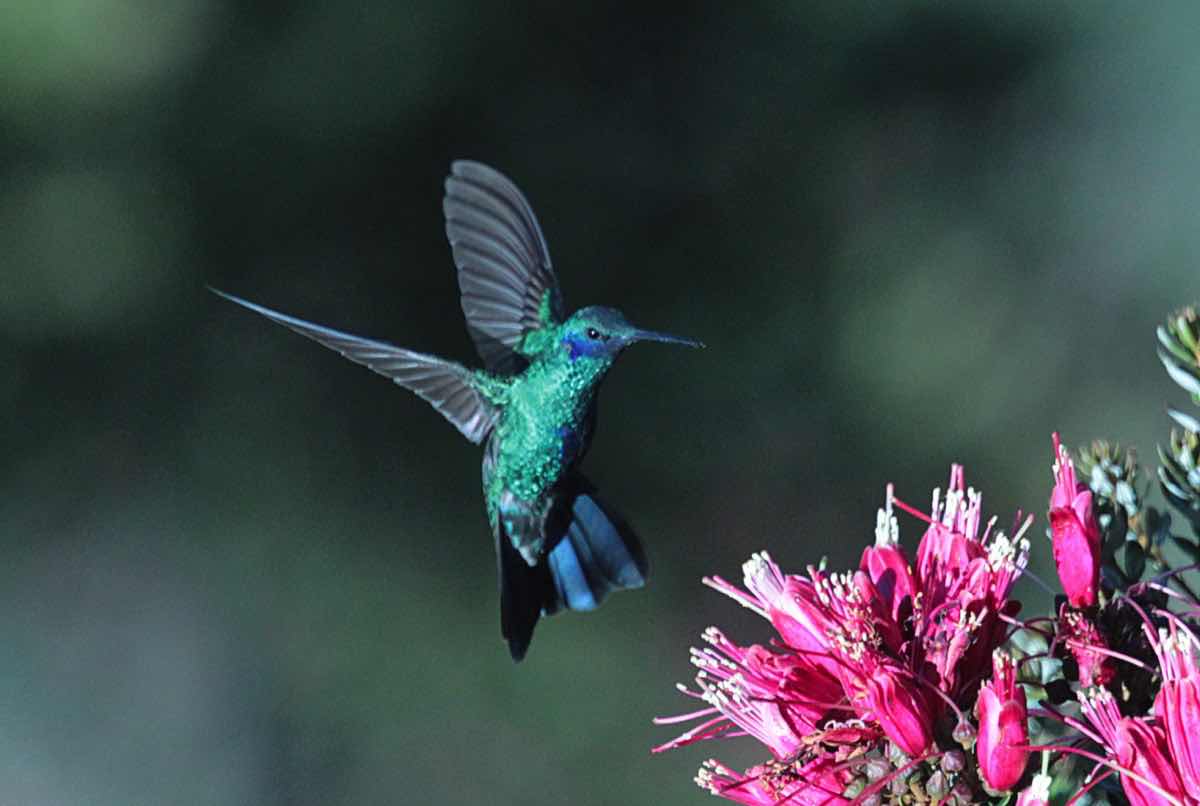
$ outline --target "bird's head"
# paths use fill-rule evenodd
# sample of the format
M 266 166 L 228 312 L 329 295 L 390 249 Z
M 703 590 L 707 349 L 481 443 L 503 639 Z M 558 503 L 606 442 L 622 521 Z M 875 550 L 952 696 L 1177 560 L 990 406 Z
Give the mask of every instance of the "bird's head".
M 598 306 L 591 306 L 575 311 L 562 326 L 562 343 L 572 361 L 582 358 L 610 361 L 631 344 L 640 341 L 655 341 L 694 347 L 703 347 L 702 343 L 693 339 L 637 328 L 629 322 L 621 311 L 613 308 Z

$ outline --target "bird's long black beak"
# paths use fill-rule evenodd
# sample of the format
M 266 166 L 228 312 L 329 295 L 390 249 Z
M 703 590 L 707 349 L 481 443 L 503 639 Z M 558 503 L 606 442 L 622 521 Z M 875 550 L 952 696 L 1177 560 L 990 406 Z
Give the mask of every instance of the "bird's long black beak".
M 653 331 L 639 329 L 635 330 L 630 341 L 652 341 L 664 343 L 675 344 L 696 348 L 702 348 L 706 345 L 697 340 L 681 336 Z

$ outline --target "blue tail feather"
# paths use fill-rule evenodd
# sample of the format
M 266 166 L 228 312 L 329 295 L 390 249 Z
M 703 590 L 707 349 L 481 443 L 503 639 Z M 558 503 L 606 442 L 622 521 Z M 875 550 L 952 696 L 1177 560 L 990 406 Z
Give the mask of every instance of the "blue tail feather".
M 524 657 L 538 619 L 562 610 L 589 611 L 597 608 L 610 593 L 617 590 L 643 587 L 647 577 L 647 564 L 639 539 L 627 523 L 597 499 L 593 486 L 577 475 L 564 489 L 554 514 L 545 525 L 552 549 L 534 566 L 528 566 L 513 546 L 503 521 L 498 526 L 496 534 L 500 576 L 502 630 L 514 659 L 518 661 Z
M 585 611 L 595 609 L 609 593 L 616 590 L 643 587 L 646 576 L 646 563 L 639 541 L 628 526 L 604 510 L 591 494 L 584 493 L 577 496 L 572 507 L 572 520 L 566 533 L 548 556 L 548 563 L 558 596 L 558 604 L 572 610 Z

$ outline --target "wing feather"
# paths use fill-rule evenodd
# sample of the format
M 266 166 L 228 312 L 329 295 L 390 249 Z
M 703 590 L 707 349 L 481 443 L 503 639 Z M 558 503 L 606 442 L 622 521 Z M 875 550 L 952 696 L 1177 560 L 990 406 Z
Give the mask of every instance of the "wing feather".
M 363 338 L 291 317 L 218 290 L 210 289 L 215 293 L 317 342 L 409 389 L 428 402 L 473 443 L 479 444 L 490 431 L 499 413 L 499 409 L 482 395 L 471 371 L 459 364 L 385 343 Z
M 495 170 L 478 162 L 457 161 L 452 164 L 443 205 L 447 234 L 458 271 L 462 307 L 473 339 L 489 370 L 510 373 L 520 369 L 524 361 L 520 351 L 525 335 L 563 320 L 562 302 L 546 242 L 531 206 L 513 182 Z M 548 318 L 544 317 L 543 298 L 550 293 Z

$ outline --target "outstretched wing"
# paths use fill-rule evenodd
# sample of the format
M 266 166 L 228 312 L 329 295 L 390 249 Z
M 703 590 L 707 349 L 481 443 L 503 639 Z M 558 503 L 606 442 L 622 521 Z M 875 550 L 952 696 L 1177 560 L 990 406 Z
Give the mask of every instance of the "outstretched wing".
M 352 361 L 365 366 L 414 392 L 429 403 L 471 441 L 479 444 L 490 431 L 500 410 L 481 394 L 471 372 L 461 365 L 377 341 L 362 338 L 294 318 L 218 290 L 210 288 L 216 294 L 264 316 L 336 351 Z
M 447 234 L 458 271 L 462 307 L 475 345 L 489 371 L 512 373 L 524 367 L 523 342 L 528 334 L 559 323 L 563 319 L 562 300 L 546 243 L 532 208 L 514 183 L 494 169 L 475 161 L 455 161 L 445 183 L 446 193 L 443 204 Z

